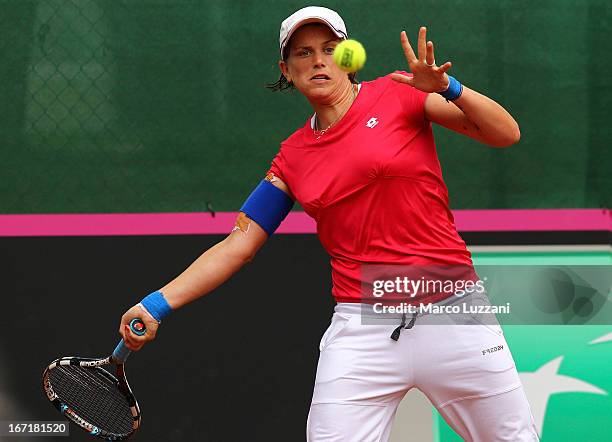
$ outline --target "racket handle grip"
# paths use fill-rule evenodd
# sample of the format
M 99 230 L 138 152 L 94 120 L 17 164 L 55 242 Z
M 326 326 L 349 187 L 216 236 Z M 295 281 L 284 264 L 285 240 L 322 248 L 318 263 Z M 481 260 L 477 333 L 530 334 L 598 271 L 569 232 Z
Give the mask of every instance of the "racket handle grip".
M 128 357 L 132 353 L 130 349 L 126 347 L 123 339 L 121 339 L 113 352 L 112 357 L 119 363 L 124 363 Z M 145 335 L 146 331 L 146 327 L 143 321 L 139 318 L 134 318 L 129 325 L 132 332 L 139 336 Z

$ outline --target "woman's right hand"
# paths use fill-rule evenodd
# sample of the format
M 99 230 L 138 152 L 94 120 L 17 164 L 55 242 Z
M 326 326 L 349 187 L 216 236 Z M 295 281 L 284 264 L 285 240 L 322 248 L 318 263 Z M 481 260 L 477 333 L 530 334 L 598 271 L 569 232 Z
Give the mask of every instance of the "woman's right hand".
M 139 303 L 125 312 L 121 319 L 121 323 L 119 328 L 119 332 L 128 348 L 133 351 L 137 351 L 141 349 L 144 344 L 155 339 L 159 324 Z M 136 318 L 141 319 L 144 323 L 146 328 L 146 332 L 143 336 L 139 336 L 132 332 L 129 325 L 131 321 Z

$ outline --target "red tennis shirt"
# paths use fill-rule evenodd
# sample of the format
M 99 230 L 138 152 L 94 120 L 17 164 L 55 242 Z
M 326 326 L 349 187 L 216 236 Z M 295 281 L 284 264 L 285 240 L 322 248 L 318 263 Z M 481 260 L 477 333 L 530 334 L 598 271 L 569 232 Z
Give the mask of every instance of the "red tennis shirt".
M 425 119 L 424 104 L 428 94 L 407 85 L 398 83 L 387 76 L 361 83 L 361 89 L 350 109 L 341 120 L 320 136 L 313 131 L 310 120 L 282 143 L 269 171 L 283 180 L 304 209 L 316 222 L 319 239 L 331 258 L 333 288 L 332 293 L 337 302 L 361 302 L 361 267 L 365 264 L 440 265 L 459 265 L 472 267 L 471 255 L 457 232 L 449 205 L 447 188 L 443 180 L 430 122 Z

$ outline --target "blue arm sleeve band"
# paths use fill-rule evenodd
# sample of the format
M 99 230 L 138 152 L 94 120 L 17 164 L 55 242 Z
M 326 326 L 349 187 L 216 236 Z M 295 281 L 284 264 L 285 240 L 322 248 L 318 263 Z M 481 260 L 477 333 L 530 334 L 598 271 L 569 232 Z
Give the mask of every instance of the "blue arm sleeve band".
M 271 236 L 290 211 L 294 204 L 293 200 L 283 191 L 275 186 L 270 182 L 263 179 L 246 200 L 240 210 L 260 226 Z
M 165 299 L 163 295 L 160 291 L 155 291 L 147 296 L 140 302 L 145 309 L 159 322 L 167 315 L 172 312 L 172 309 Z

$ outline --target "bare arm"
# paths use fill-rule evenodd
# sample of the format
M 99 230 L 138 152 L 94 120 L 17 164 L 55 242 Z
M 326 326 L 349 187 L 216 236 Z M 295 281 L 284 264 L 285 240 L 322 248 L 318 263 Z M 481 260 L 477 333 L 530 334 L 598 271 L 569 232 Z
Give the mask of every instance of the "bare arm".
M 160 290 L 172 308 L 177 309 L 212 291 L 231 277 L 247 263 L 251 261 L 257 252 L 263 245 L 268 237 L 267 233 L 255 222 L 249 219 L 242 211 L 237 218 L 235 227 L 229 236 L 206 251 L 183 272 Z M 289 195 L 291 194 L 287 185 L 276 176 L 270 180 L 274 185 Z
M 238 216 L 234 229 L 226 238 L 207 250 L 184 271 L 169 283 L 160 289 L 168 303 L 173 309 L 177 309 L 209 293 L 226 281 L 252 259 L 268 238 L 268 234 L 255 222 L 249 219 L 242 211 Z M 138 350 L 147 342 L 154 339 L 159 325 L 140 305 L 134 305 L 122 316 L 119 331 L 128 347 L 132 350 Z M 136 317 L 143 319 L 148 332 L 143 336 L 137 336 L 129 331 L 129 322 Z M 279 179 L 275 178 L 272 184 L 290 195 L 288 187 Z
M 440 94 L 430 94 L 427 98 L 425 104 L 425 114 L 427 119 L 442 126 L 493 147 L 506 147 L 516 143 L 520 140 L 520 130 L 518 124 L 508 112 L 500 105 L 491 99 L 475 91 L 464 86 L 463 95 L 453 102 L 447 102 Z
M 209 293 L 227 280 L 252 259 L 267 239 L 267 233 L 256 223 L 251 221 L 246 232 L 236 228 L 229 236 L 206 251 L 183 272 L 160 290 L 172 308 L 176 309 L 199 298 L 204 295 Z M 239 220 L 246 215 L 240 213 Z

